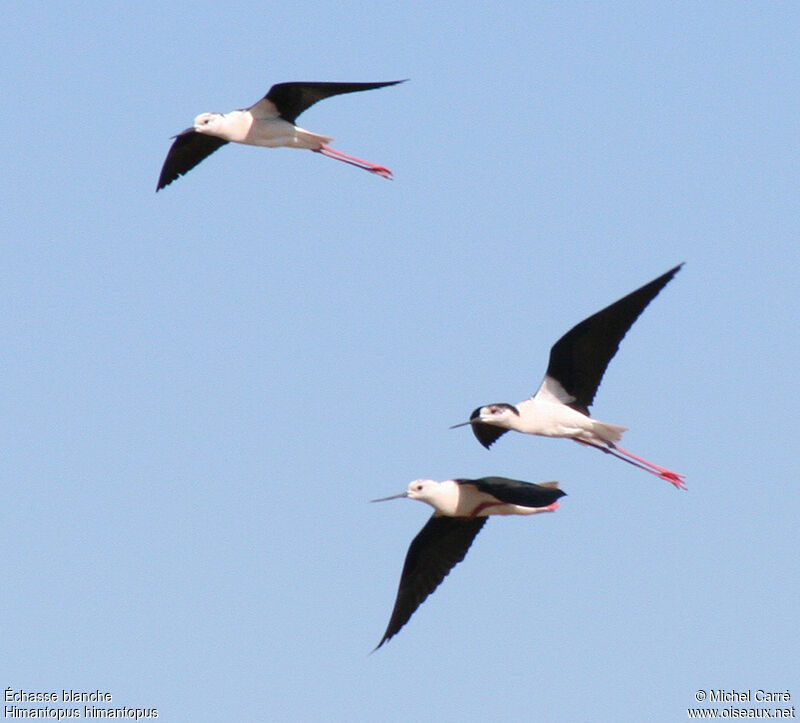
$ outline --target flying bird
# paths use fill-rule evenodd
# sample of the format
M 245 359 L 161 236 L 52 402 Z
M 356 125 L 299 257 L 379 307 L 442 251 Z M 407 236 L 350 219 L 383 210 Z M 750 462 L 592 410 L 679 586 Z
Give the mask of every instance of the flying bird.
M 387 168 L 350 156 L 332 148 L 327 144 L 333 139 L 306 130 L 295 125 L 296 118 L 316 102 L 335 95 L 379 88 L 405 82 L 399 81 L 360 83 L 316 82 L 292 82 L 273 85 L 262 99 L 248 108 L 227 113 L 202 113 L 195 118 L 193 126 L 176 135 L 163 165 L 156 190 L 160 190 L 190 170 L 219 148 L 229 142 L 260 146 L 308 149 L 366 170 L 388 179 L 393 177 Z
M 398 633 L 425 599 L 436 589 L 450 570 L 464 558 L 474 539 L 485 523 L 488 515 L 528 515 L 555 511 L 558 506 L 558 499 L 565 495 L 556 482 L 536 484 L 500 477 L 486 477 L 477 479 L 456 479 L 440 482 L 424 479 L 411 482 L 404 493 L 372 501 L 376 502 L 406 497 L 425 502 L 434 508 L 434 513 L 411 543 L 407 553 L 392 614 L 385 632 L 376 650 Z
M 565 437 L 608 453 L 673 484 L 676 488 L 685 489 L 684 476 L 649 462 L 619 447 L 618 443 L 626 427 L 599 421 L 589 416 L 589 410 L 604 373 L 625 334 L 646 307 L 681 268 L 681 264 L 579 323 L 560 338 L 551 349 L 547 370 L 541 385 L 532 397 L 517 404 L 499 403 L 482 406 L 472 411 L 469 421 L 454 425 L 452 429 L 470 424 L 475 437 L 487 449 L 507 430 L 550 437 Z

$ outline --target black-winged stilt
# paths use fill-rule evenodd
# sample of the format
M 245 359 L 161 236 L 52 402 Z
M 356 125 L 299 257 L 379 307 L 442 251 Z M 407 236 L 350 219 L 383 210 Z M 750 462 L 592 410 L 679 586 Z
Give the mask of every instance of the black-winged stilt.
M 284 147 L 308 149 L 364 169 L 391 180 L 391 172 L 384 167 L 345 154 L 332 148 L 327 144 L 333 139 L 303 129 L 295 125 L 296 118 L 316 102 L 335 95 L 390 86 L 404 81 L 366 83 L 312 82 L 292 82 L 273 85 L 264 97 L 250 108 L 223 113 L 204 113 L 196 117 L 193 126 L 176 135 L 163 165 L 156 192 L 193 168 L 217 149 L 229 142 L 268 147 Z
M 601 450 L 668 481 L 677 488 L 686 489 L 682 475 L 653 464 L 621 448 L 616 444 L 627 427 L 601 422 L 590 417 L 588 412 L 607 366 L 615 354 L 623 337 L 644 309 L 681 268 L 681 264 L 579 323 L 560 338 L 551 349 L 548 367 L 542 384 L 532 397 L 517 404 L 499 403 L 482 406 L 473 411 L 468 422 L 457 424 L 453 428 L 470 424 L 476 438 L 487 449 L 507 430 L 550 437 L 566 437 Z
M 374 500 L 375 502 L 406 497 L 424 502 L 435 508 L 433 515 L 411 543 L 407 553 L 391 618 L 384 634 L 376 649 L 380 647 L 401 629 L 420 605 L 439 585 L 452 568 L 464 558 L 472 542 L 485 523 L 487 515 L 527 515 L 556 511 L 559 498 L 565 495 L 556 481 L 536 484 L 500 477 L 487 477 L 476 479 L 456 479 L 440 482 L 422 479 L 410 483 L 406 491 L 401 494 Z

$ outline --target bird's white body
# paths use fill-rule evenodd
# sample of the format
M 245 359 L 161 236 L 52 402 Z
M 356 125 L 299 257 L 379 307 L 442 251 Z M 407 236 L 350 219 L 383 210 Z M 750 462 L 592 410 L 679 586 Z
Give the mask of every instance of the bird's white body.
M 491 495 L 478 490 L 474 485 L 459 484 L 452 480 L 440 481 L 421 479 L 410 483 L 404 496 L 427 503 L 435 509 L 435 514 L 451 517 L 479 517 L 493 515 L 528 515 L 554 511 L 558 504 L 557 502 L 547 507 L 527 507 L 503 502 Z
M 195 132 L 218 137 L 230 142 L 274 148 L 281 147 L 316 150 L 330 142 L 332 138 L 314 133 L 301 128 L 279 117 L 276 110 L 271 112 L 267 109 L 257 110 L 260 103 L 250 109 L 232 111 L 228 113 L 203 113 L 195 118 L 193 128 Z
M 566 437 L 597 446 L 602 446 L 619 441 L 627 428 L 593 419 L 561 402 L 533 397 L 515 405 L 520 414 L 507 413 L 504 417 L 505 424 L 499 425 L 519 432 L 550 437 Z M 481 420 L 496 425 L 498 423 L 491 418 L 496 415 L 489 415 Z
M 595 446 L 603 447 L 618 442 L 627 428 L 622 426 L 599 421 L 568 405 L 574 400 L 554 378 L 546 376 L 535 395 L 515 405 L 499 404 L 487 405 L 479 409 L 475 421 L 523 433 L 549 437 L 564 437 Z

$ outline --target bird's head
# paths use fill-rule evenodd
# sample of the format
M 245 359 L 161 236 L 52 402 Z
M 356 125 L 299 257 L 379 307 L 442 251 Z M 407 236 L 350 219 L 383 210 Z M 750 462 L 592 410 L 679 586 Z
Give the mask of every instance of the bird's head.
M 490 424 L 503 427 L 508 427 L 511 420 L 520 416 L 518 409 L 513 405 L 505 403 L 497 403 L 480 407 L 473 411 L 470 417 L 470 424 L 479 423 Z
M 437 490 L 439 489 L 440 483 L 436 481 L 428 479 L 419 479 L 410 483 L 406 491 L 406 496 L 410 499 L 418 500 L 426 502 L 430 502 L 436 495 Z
M 513 405 L 505 403 L 499 403 L 482 406 L 473 411 L 468 422 L 453 425 L 451 429 L 467 425 L 471 425 L 473 433 L 482 445 L 488 449 L 497 439 L 509 429 L 514 429 L 515 419 L 520 416 L 518 409 Z
M 224 115 L 219 113 L 207 112 L 209 113 L 202 113 L 195 118 L 193 124 L 193 129 L 195 132 L 213 135 L 218 127 Z
M 405 498 L 429 502 L 434 498 L 439 487 L 440 483 L 436 481 L 428 479 L 419 479 L 410 483 L 405 491 L 399 494 L 373 500 L 371 502 L 385 501 L 394 499 Z
M 509 421 L 516 417 L 520 416 L 517 408 L 513 405 L 505 403 L 497 403 L 480 407 L 474 410 L 470 416 L 469 421 L 461 423 L 451 426 L 451 429 L 467 425 L 488 424 L 504 427 L 510 427 Z

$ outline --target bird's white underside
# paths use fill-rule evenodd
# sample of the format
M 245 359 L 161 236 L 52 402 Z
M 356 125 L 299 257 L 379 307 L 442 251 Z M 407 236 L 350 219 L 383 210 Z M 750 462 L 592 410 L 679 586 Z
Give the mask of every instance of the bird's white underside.
M 316 150 L 334 139 L 311 132 L 297 126 L 279 117 L 277 110 L 271 102 L 265 99 L 248 109 L 232 111 L 228 113 L 202 114 L 195 119 L 194 130 L 199 133 L 216 136 L 230 142 L 266 147 L 287 147 Z M 209 119 L 207 123 L 201 125 L 200 121 L 205 118 Z
M 466 484 L 459 484 L 452 480 L 437 482 L 433 480 L 418 480 L 409 484 L 408 495 L 411 499 L 416 499 L 425 502 L 434 508 L 436 516 L 464 517 L 472 516 L 474 511 L 482 504 L 489 503 L 494 506 L 481 509 L 476 516 L 503 515 L 530 515 L 545 511 L 544 508 L 525 507 L 519 505 L 504 503 L 491 495 L 480 491 L 474 485 Z M 414 485 L 421 483 L 425 486 L 422 492 L 415 492 Z
M 596 420 L 551 397 L 541 397 L 537 395 L 516 405 L 520 416 L 509 415 L 506 421 L 511 429 L 524 433 L 553 437 L 568 437 L 600 446 L 619 441 L 626 427 Z
M 552 437 L 568 437 L 599 446 L 617 442 L 627 428 L 617 425 L 596 420 L 569 406 L 574 399 L 557 380 L 547 374 L 535 395 L 515 405 L 519 414 L 514 414 L 512 410 L 503 411 L 500 416 L 494 414 L 482 415 L 481 421 L 523 433 Z

